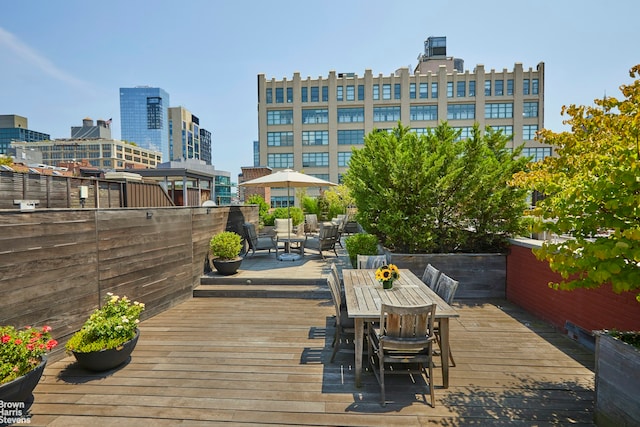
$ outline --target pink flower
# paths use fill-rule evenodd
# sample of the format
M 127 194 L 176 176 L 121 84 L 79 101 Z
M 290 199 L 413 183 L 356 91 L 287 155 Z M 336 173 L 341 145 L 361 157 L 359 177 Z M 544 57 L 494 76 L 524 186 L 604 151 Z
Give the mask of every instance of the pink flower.
M 46 346 L 47 348 L 47 350 L 50 350 L 59 344 L 58 343 L 56 340 L 52 339 L 48 341 Z
M 46 325 L 45 324 L 42 328 L 42 332 L 49 332 L 53 329 L 50 326 Z
M 1 342 L 4 343 L 6 343 L 10 341 L 11 337 L 8 335 L 3 335 L 1 338 Z
M 26 346 L 29 351 L 33 351 L 35 347 L 33 343 L 30 343 L 26 345 Z
M 20 339 L 15 339 L 14 343 L 18 345 L 22 344 L 22 340 Z

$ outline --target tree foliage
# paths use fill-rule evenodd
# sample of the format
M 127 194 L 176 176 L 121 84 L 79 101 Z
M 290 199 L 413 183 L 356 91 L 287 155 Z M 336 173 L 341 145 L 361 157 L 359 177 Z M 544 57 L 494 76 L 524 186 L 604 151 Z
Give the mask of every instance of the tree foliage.
M 479 252 L 502 250 L 508 236 L 521 230 L 519 218 L 525 207 L 524 190 L 506 185 L 513 174 L 523 169 L 528 159 L 519 157 L 520 150 L 511 151 L 505 148 L 509 138 L 488 128 L 483 135 L 476 125 L 470 138 L 458 141 L 459 133 L 444 122 L 427 134 L 419 135 L 400 124 L 389 133 L 374 131 L 366 136 L 364 148 L 353 151 L 345 181 L 356 204 L 358 222 L 370 233 L 375 234 L 384 245 L 392 250 L 407 253 Z
M 622 100 L 610 97 L 594 100 L 595 106 L 571 106 L 562 108 L 562 114 L 570 117 L 563 122 L 571 126 L 571 131 L 556 133 L 544 129 L 540 135 L 540 141 L 557 146 L 558 157 L 549 157 L 514 177 L 514 184 L 543 193 L 546 197 L 536 205 L 533 214 L 545 220 L 543 228 L 559 235 L 570 235 L 569 240 L 557 242 L 545 242 L 539 250 L 534 251 L 538 259 L 548 261 L 552 270 L 561 274 L 562 282 L 549 284 L 556 289 L 595 288 L 609 282 L 615 292 L 640 290 L 640 147 L 639 143 L 640 103 L 640 64 L 630 70 L 630 76 L 636 79 L 632 84 L 621 86 Z

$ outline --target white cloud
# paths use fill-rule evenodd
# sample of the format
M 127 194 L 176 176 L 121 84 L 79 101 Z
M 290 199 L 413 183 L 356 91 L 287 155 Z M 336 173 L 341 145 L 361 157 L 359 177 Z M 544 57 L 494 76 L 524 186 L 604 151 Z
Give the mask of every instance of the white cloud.
M 21 41 L 11 33 L 0 27 L 0 48 L 5 47 L 9 49 L 14 55 L 17 58 L 38 69 L 47 75 L 68 85 L 81 89 L 87 89 L 91 90 L 90 84 L 62 70 L 44 56 Z

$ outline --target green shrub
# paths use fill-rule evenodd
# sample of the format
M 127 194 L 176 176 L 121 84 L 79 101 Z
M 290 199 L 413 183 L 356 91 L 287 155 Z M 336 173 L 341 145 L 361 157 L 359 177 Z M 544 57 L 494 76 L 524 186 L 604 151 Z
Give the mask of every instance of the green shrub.
M 275 219 L 285 219 L 289 218 L 289 208 L 283 207 L 275 208 L 272 213 L 268 214 L 265 218 L 265 225 L 275 225 Z M 298 225 L 304 222 L 304 214 L 301 208 L 295 207 L 291 207 L 290 210 L 291 219 L 294 226 Z
M 269 206 L 266 202 L 263 197 L 257 194 L 254 194 L 248 198 L 248 200 L 244 203 L 249 204 L 253 204 L 258 205 L 259 209 L 259 222 L 264 226 L 264 218 L 268 215 L 269 211 Z
M 318 215 L 320 212 L 318 204 L 318 199 L 314 197 L 306 196 L 304 196 L 301 201 L 302 208 L 305 214 L 314 214 Z
M 242 239 L 240 235 L 234 232 L 229 231 L 225 231 L 213 236 L 210 241 L 210 250 L 213 256 L 219 257 L 222 260 L 231 260 L 236 258 L 239 254 L 242 248 Z
M 521 234 L 522 229 L 520 218 L 526 206 L 524 190 L 508 184 L 513 174 L 524 169 L 528 162 L 527 157 L 521 157 L 521 147 L 513 150 L 506 147 L 509 137 L 488 127 L 482 135 L 476 124 L 468 138 L 459 140 L 460 133 L 444 122 L 427 134 L 421 136 L 400 124 L 390 133 L 373 131 L 366 136 L 364 148 L 353 150 L 345 180 L 357 207 L 356 221 L 368 232 L 377 236 L 381 243 L 392 251 L 404 253 L 490 252 L 505 250 L 508 237 Z
M 348 237 L 345 240 L 345 244 L 353 268 L 357 268 L 357 255 L 378 255 L 378 240 L 376 236 L 368 233 L 359 233 Z

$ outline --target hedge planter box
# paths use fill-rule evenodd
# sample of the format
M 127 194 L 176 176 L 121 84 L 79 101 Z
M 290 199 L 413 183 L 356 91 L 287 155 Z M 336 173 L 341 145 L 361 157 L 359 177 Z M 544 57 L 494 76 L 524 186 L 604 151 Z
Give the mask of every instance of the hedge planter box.
M 595 415 L 597 426 L 640 426 L 640 350 L 633 346 L 602 332 L 596 332 L 596 359 L 595 378 L 596 406 Z
M 473 254 L 463 253 L 441 254 L 404 254 L 392 253 L 385 250 L 389 262 L 395 264 L 400 268 L 407 268 L 419 277 L 421 277 L 427 264 L 430 263 L 435 267 L 455 280 L 459 280 L 459 286 L 455 298 L 506 298 L 506 254 Z

